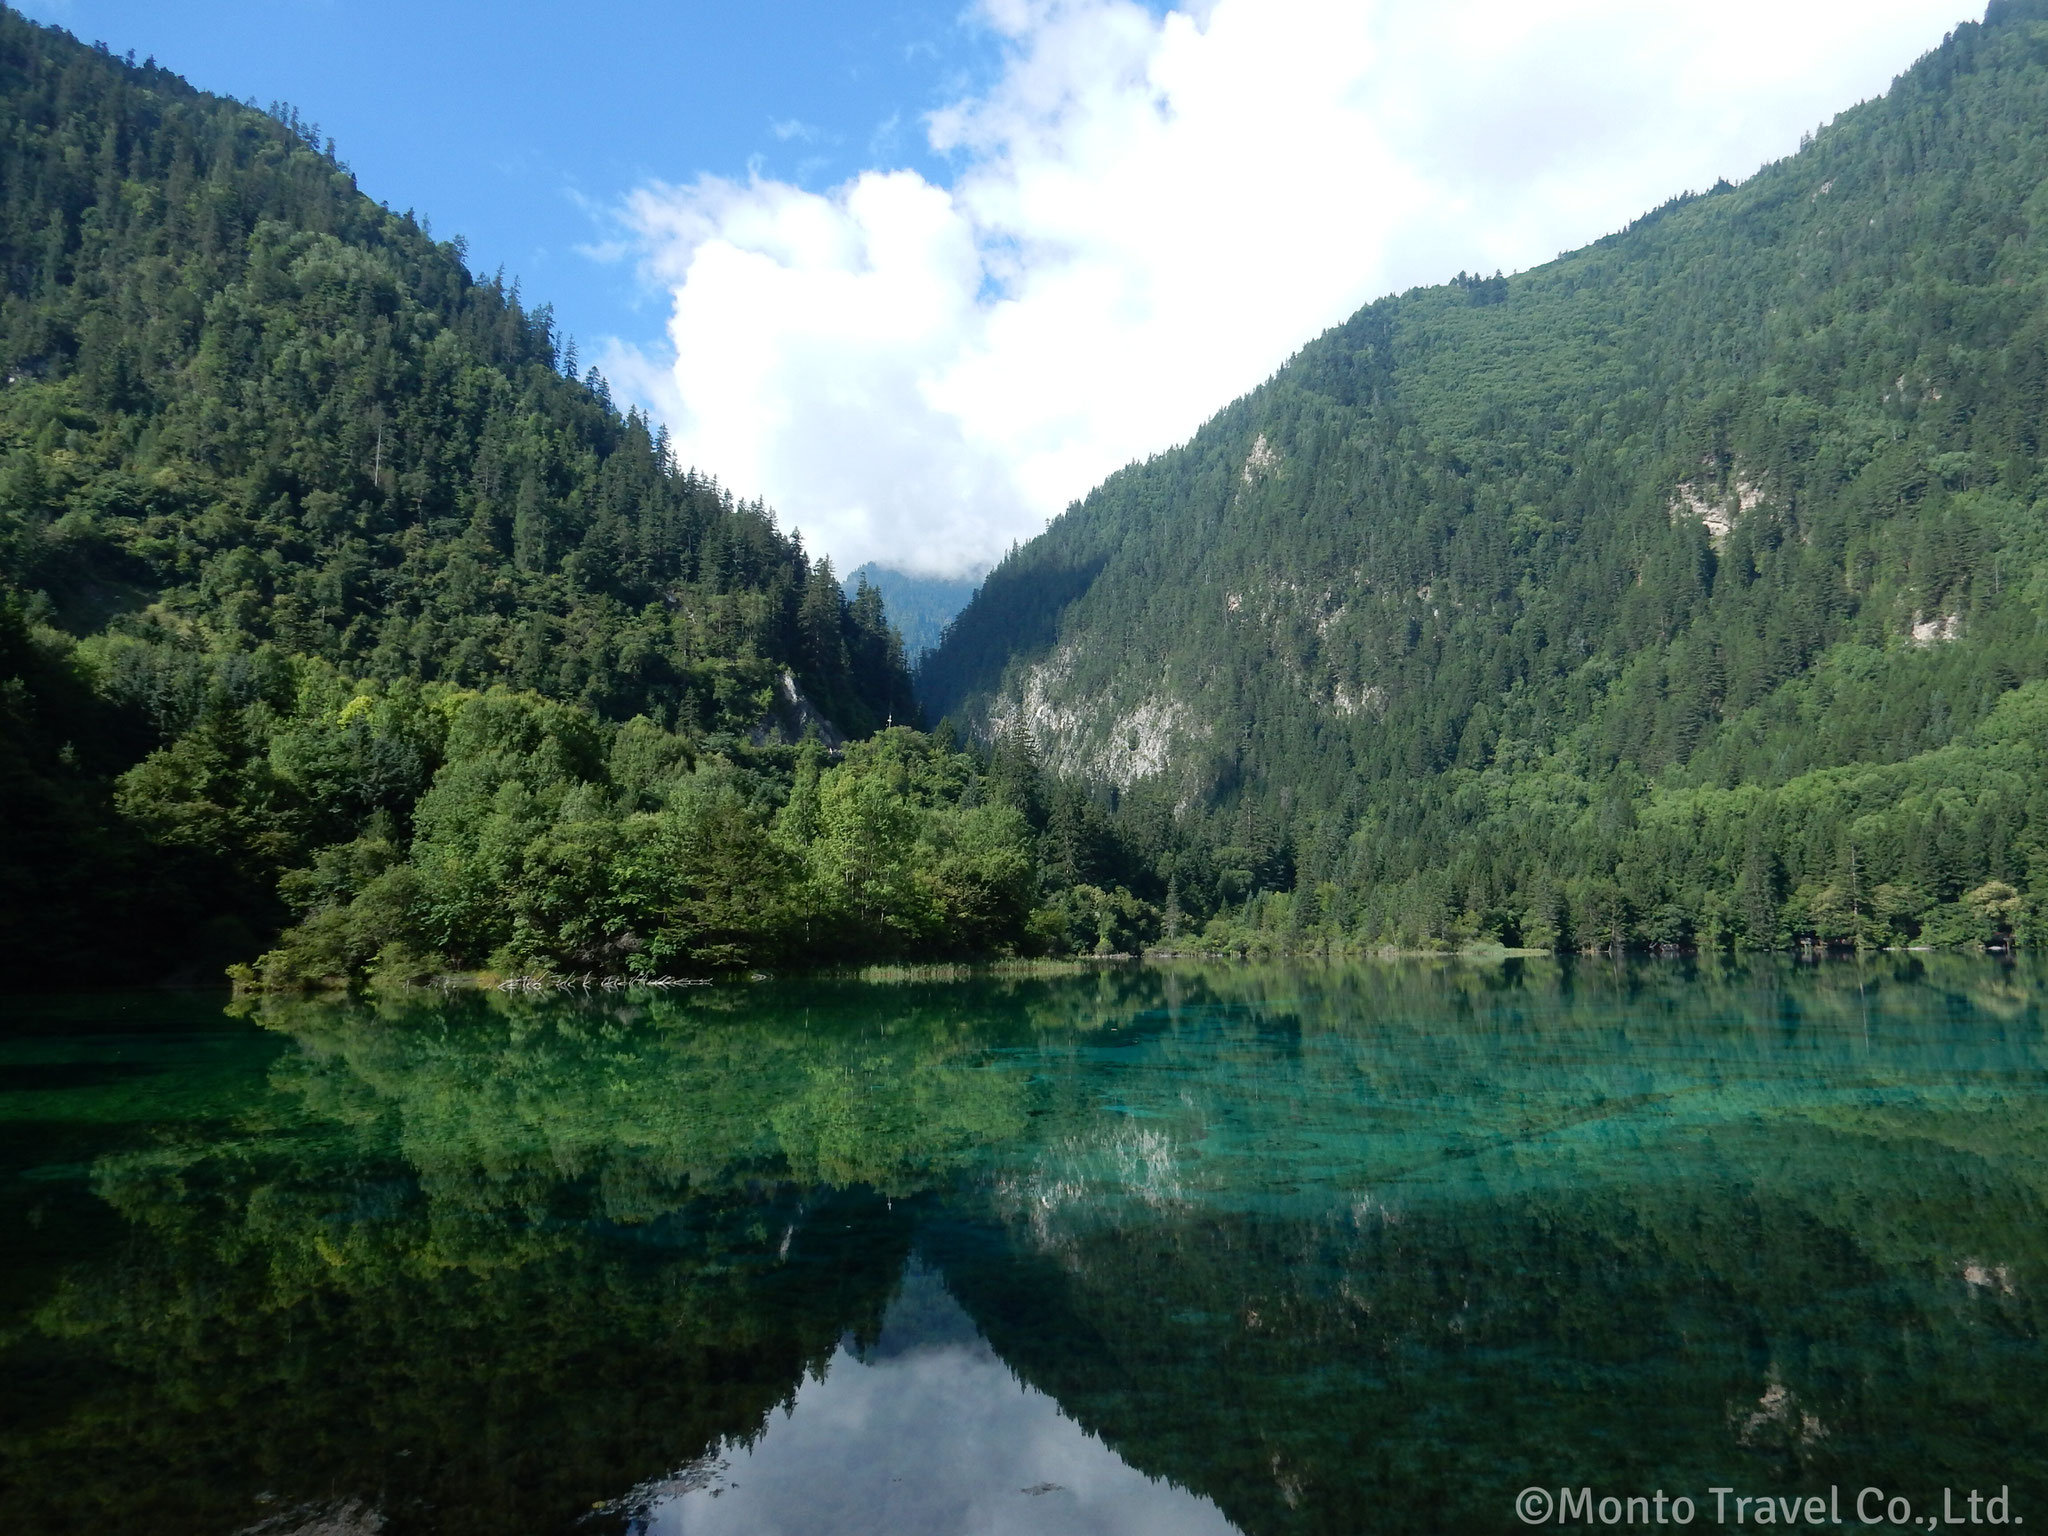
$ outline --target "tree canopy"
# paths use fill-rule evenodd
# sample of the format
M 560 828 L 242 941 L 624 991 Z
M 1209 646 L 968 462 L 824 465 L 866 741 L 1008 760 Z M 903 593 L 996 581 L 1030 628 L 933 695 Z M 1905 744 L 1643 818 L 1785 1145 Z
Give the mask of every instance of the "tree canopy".
M 1677 198 L 1615 235 L 1523 274 L 1457 280 L 1378 301 L 1324 335 L 1176 450 L 1121 471 L 999 566 L 919 672 L 925 706 L 987 740 L 1028 731 L 1054 770 L 1089 781 L 1118 816 L 1179 825 L 1178 850 L 1158 857 L 1144 894 L 1230 915 L 1243 941 L 1450 943 L 1482 936 L 1542 945 L 2008 941 L 2048 903 L 2047 552 L 2042 437 L 2048 399 L 2047 6 L 2017 0 L 1956 31 L 1894 84 L 1743 184 Z

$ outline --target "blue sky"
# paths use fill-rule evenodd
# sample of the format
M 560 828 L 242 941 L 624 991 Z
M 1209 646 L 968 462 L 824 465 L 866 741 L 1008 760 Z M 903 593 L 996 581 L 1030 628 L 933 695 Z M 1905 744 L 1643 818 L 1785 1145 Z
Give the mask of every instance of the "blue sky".
M 1840 111 L 1877 93 L 1984 0 L 946 0 L 561 3 L 533 0 L 25 0 L 28 14 L 171 67 L 201 87 L 264 103 L 285 99 L 329 133 L 369 194 L 467 239 L 474 268 L 507 268 L 630 400 L 669 424 L 682 460 L 769 504 L 845 571 L 870 558 L 923 574 L 956 575 L 989 562 L 1123 464 L 1174 445 L 1318 334 L 1374 298 L 1466 270 L 1523 270 L 1611 231 L 1678 192 L 1747 177 Z
M 655 181 L 681 182 L 704 171 L 824 186 L 873 164 L 909 166 L 940 179 L 948 170 L 924 142 L 921 115 L 982 82 L 996 67 L 995 38 L 964 19 L 960 0 L 864 4 L 755 0 L 742 4 L 527 0 L 15 0 L 27 15 L 170 67 L 199 87 L 259 102 L 290 101 L 324 129 L 371 197 L 427 215 L 437 235 L 467 237 L 473 265 L 487 271 L 502 263 L 534 301 L 548 300 L 587 356 L 600 336 L 658 337 L 667 317 L 667 294 L 639 280 L 632 260 L 596 261 L 581 251 L 605 242 L 613 213 L 631 190 Z

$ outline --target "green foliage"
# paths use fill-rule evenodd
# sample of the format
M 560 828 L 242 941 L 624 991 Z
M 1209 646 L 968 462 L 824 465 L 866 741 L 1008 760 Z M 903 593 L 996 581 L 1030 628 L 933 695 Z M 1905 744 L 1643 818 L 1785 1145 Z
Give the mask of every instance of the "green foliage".
M 1367 306 L 1173 451 L 1122 471 L 998 567 L 919 672 L 926 705 L 992 742 L 1029 724 L 1050 769 L 1092 784 L 1115 877 L 1155 904 L 1171 884 L 1194 929 L 1215 918 L 1218 947 L 1451 947 L 1485 940 L 1582 946 L 2036 942 L 2048 905 L 2048 816 L 2034 687 L 2048 677 L 2048 491 L 2041 451 L 2048 394 L 2047 6 L 2025 0 L 1961 28 L 1894 85 L 1743 185 L 1675 200 L 1612 237 L 1526 273 L 1420 289 Z
M 0 666 L 10 829 L 0 843 L 0 909 L 9 939 L 72 962 L 122 941 L 117 966 L 154 974 L 181 959 L 206 971 L 278 924 L 277 877 L 295 869 L 292 901 L 346 871 L 367 900 L 373 856 L 317 854 L 338 841 L 388 847 L 388 901 L 429 914 L 411 942 L 440 946 L 452 924 L 487 921 L 502 944 L 578 952 L 610 942 L 583 904 L 613 852 L 563 830 L 589 820 L 539 780 L 558 769 L 582 783 L 595 765 L 550 758 L 536 742 L 453 740 L 444 755 L 465 770 L 423 806 L 429 857 L 401 875 L 407 827 L 451 726 L 489 732 L 488 710 L 437 719 L 419 689 L 511 690 L 557 702 L 547 720 L 510 704 L 504 729 L 537 729 L 570 758 L 610 739 L 610 722 L 646 721 L 617 744 L 629 785 L 721 738 L 859 734 L 916 716 L 899 644 L 874 594 L 848 595 L 771 513 L 674 464 L 665 431 L 614 408 L 601 376 L 575 377 L 548 310 L 523 307 L 516 287 L 469 273 L 460 246 L 375 203 L 288 108 L 266 115 L 0 11 Z M 334 724 L 296 689 L 343 687 L 363 679 L 379 716 Z M 323 963 L 359 965 L 376 925 L 322 918 Z M 508 880 L 528 895 L 515 910 L 484 902 Z
M 251 983 L 404 982 L 451 968 L 652 976 L 860 959 L 1131 952 L 1156 943 L 1228 954 L 1481 946 L 2035 945 L 2048 936 L 2048 564 L 2039 429 L 2048 397 L 2048 244 L 2030 238 L 2048 179 L 2048 63 L 2026 5 L 1958 33 L 1881 100 L 1844 115 L 1800 155 L 1534 272 L 1422 289 L 1365 309 L 1176 451 L 1125 471 L 996 570 L 920 672 L 928 698 L 979 736 L 919 735 L 900 641 L 872 584 L 847 593 L 767 512 L 674 465 L 664 435 L 566 367 L 552 321 L 413 220 L 371 203 L 295 114 L 260 114 L 0 12 L 0 924 L 47 967 L 202 977 L 235 960 Z
M 611 727 L 578 707 L 503 689 L 474 692 L 441 684 L 347 685 L 317 663 L 304 663 L 308 675 L 289 714 L 257 706 L 219 728 L 231 742 L 266 734 L 275 745 L 259 774 L 260 804 L 186 783 L 206 768 L 189 738 L 152 756 L 123 779 L 120 791 L 163 820 L 165 846 L 194 822 L 208 847 L 300 836 L 277 853 L 280 892 L 300 918 L 244 978 L 270 987 L 411 977 L 449 968 L 668 976 L 756 964 L 1012 953 L 1024 946 L 1039 877 L 1032 829 L 1019 810 L 990 800 L 979 762 L 907 727 L 891 728 L 828 761 L 819 747 L 750 749 L 732 742 L 707 754 L 642 717 Z M 396 761 L 419 766 L 418 794 L 391 811 L 375 800 L 376 788 L 336 766 Z M 304 841 L 319 806 L 357 805 L 351 836 L 318 847 Z M 253 833 L 241 829 L 261 808 L 270 814 Z

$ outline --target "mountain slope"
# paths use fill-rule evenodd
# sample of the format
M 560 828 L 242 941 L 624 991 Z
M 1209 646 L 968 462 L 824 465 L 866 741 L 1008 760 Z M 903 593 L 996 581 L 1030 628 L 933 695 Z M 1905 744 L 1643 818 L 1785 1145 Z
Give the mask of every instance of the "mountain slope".
M 595 370 L 580 379 L 545 310 L 466 270 L 461 249 L 372 201 L 292 111 L 265 114 L 0 10 L 0 794 L 0 935 L 53 966 L 243 956 L 286 919 L 276 879 L 329 841 L 398 836 L 440 763 L 431 748 L 463 692 L 503 687 L 565 704 L 596 753 L 619 724 L 644 715 L 668 763 L 820 713 L 848 736 L 915 716 L 910 681 L 876 595 L 853 600 L 771 515 L 673 464 L 665 435 L 636 413 L 620 416 Z M 440 720 L 426 736 L 379 736 L 370 714 L 331 711 L 392 687 L 415 690 L 393 718 Z M 312 762 L 280 746 L 288 727 L 328 731 Z M 443 689 L 421 716 L 418 686 Z
M 75 634 L 101 629 L 172 650 L 220 641 L 320 655 L 370 675 L 512 682 L 619 716 L 640 712 L 712 725 L 725 692 L 764 685 L 756 660 L 791 664 L 845 730 L 866 729 L 903 702 L 887 667 L 849 664 L 875 638 L 836 612 L 821 629 L 803 609 L 815 570 L 766 513 L 669 464 L 665 440 L 637 415 L 620 418 L 595 374 L 578 381 L 544 310 L 526 311 L 500 281 L 472 279 L 454 246 L 367 199 L 307 129 L 195 91 L 164 70 L 132 67 L 0 11 L 0 363 L 0 442 L 6 454 L 0 533 L 11 583 L 46 598 L 37 611 Z
M 2048 661 L 2048 539 L 2041 454 L 2048 371 L 2048 5 L 2016 0 L 1961 28 L 1893 85 L 1745 184 L 1675 201 L 1615 236 L 1515 278 L 1459 281 L 1377 302 L 1322 337 L 1176 450 L 1119 473 L 996 569 L 919 674 L 925 705 L 991 739 L 1022 727 L 1051 764 L 1135 799 L 1172 802 L 1208 852 L 1161 865 L 1211 910 L 1261 887 L 1295 893 L 1283 921 L 1336 936 L 1668 942 L 2000 935 L 2048 894 L 2038 762 Z M 1900 781 L 1873 800 L 1815 776 L 1858 765 Z M 2020 777 L 1959 788 L 1957 756 L 1977 768 L 2010 750 Z M 1932 797 L 1913 813 L 1906 779 Z

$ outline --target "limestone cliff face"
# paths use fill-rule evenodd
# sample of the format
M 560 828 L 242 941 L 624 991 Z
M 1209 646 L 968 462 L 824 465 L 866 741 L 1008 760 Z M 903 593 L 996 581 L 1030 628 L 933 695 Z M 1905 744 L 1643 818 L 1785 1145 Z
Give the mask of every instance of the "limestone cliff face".
M 1129 686 L 1092 695 L 1073 687 L 1074 651 L 1067 648 L 1027 668 L 1015 687 L 1007 687 L 990 705 L 986 729 L 995 736 L 1022 729 L 1036 742 L 1046 762 L 1058 771 L 1128 788 L 1139 780 L 1167 773 L 1179 751 L 1208 735 L 1191 710 L 1167 690 L 1165 678 L 1130 677 Z
M 1182 453 L 1202 454 L 1203 496 L 1240 535 L 1221 543 L 1178 539 L 1167 526 L 1126 529 L 1108 560 L 1062 546 L 1108 532 L 1080 521 L 1097 500 L 1115 496 L 1139 470 L 1127 471 L 1040 541 L 1045 558 L 1090 569 L 1087 588 L 1062 614 L 1054 643 L 1009 654 L 984 688 L 926 704 L 932 714 L 950 713 L 986 739 L 1022 729 L 1054 770 L 1127 789 L 1147 780 L 1169 784 L 1181 801 L 1200 799 L 1235 772 L 1247 696 L 1255 691 L 1269 720 L 1283 711 L 1298 732 L 1334 739 L 1372 727 L 1386 712 L 1392 682 L 1377 664 L 1380 609 L 1428 609 L 1433 588 L 1390 588 L 1351 550 L 1301 560 L 1273 523 L 1291 519 L 1291 498 L 1300 493 L 1279 430 L 1246 429 L 1242 404 Z M 992 603 L 1035 583 L 1029 566 L 1003 572 Z M 1247 566 L 1242 541 L 1264 549 L 1264 557 Z M 1160 539 L 1157 547 L 1137 548 L 1140 537 Z
M 771 704 L 751 731 L 750 738 L 755 746 L 776 744 L 796 745 L 814 734 L 827 748 L 835 751 L 844 745 L 845 737 L 806 695 L 790 670 L 784 668 L 776 681 Z

